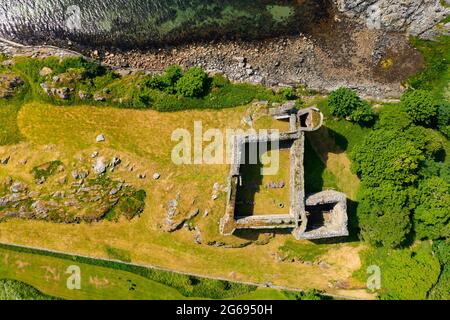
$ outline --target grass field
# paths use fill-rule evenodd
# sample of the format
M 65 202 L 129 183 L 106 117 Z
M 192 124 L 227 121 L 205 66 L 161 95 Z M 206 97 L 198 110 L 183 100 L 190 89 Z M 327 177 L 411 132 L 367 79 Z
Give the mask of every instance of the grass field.
M 185 214 L 198 207 L 202 213 L 206 208 L 210 214 L 206 217 L 198 216 L 193 222 L 202 230 L 203 242 L 223 242 L 232 246 L 240 246 L 253 239 L 246 236 L 223 237 L 218 234 L 217 222 L 223 214 L 225 205 L 225 193 L 215 201 L 211 200 L 212 185 L 217 181 L 224 186 L 229 168 L 225 165 L 176 166 L 170 160 L 170 152 L 175 143 L 171 141 L 171 132 L 177 128 L 193 129 L 193 120 L 202 120 L 204 129 L 238 127 L 246 107 L 217 111 L 190 111 L 164 114 L 149 110 L 145 111 L 86 106 L 74 107 L 60 107 L 36 103 L 24 105 L 18 115 L 18 126 L 26 141 L 17 145 L 0 147 L 0 154 L 11 154 L 11 162 L 0 168 L 0 178 L 10 175 L 32 184 L 31 170 L 37 165 L 57 159 L 69 165 L 82 155 L 86 160 L 93 151 L 109 157 L 119 155 L 125 163 L 129 162 L 135 165 L 134 173 L 120 168 L 113 175 L 122 177 L 138 188 L 146 190 L 148 195 L 146 209 L 141 217 L 132 221 L 107 222 L 73 225 L 59 225 L 38 221 L 9 220 L 0 224 L 0 241 L 23 244 L 102 257 L 110 257 L 112 247 L 123 253 L 133 262 L 161 266 L 189 272 L 219 276 L 231 279 L 261 282 L 269 281 L 276 284 L 307 289 L 312 288 L 329 290 L 329 282 L 350 278 L 359 261 L 357 250 L 334 249 L 332 268 L 324 272 L 319 267 L 293 263 L 278 263 L 274 257 L 279 248 L 292 235 L 278 235 L 265 246 L 251 245 L 238 250 L 211 246 L 194 244 L 192 232 L 184 229 L 170 235 L 159 229 L 165 217 L 165 204 L 180 191 L 180 210 Z M 162 178 L 158 181 L 137 179 L 136 174 L 147 171 L 148 175 L 159 171 Z M 95 137 L 101 133 L 105 134 L 106 140 L 105 144 L 96 144 Z M 24 166 L 18 163 L 25 157 L 29 161 Z M 346 259 L 357 262 L 349 268 Z M 358 283 L 353 288 L 360 288 Z
M 163 300 L 204 299 L 204 297 L 197 297 L 193 296 L 187 297 L 174 288 L 133 273 L 56 257 L 16 251 L 0 248 L 0 296 L 4 299 L 29 299 L 34 300 L 39 299 L 50 299 L 54 297 L 75 300 L 81 299 L 86 300 L 145 300 L 154 299 Z M 294 292 L 286 292 L 270 288 L 251 288 L 248 293 L 229 297 L 230 299 L 247 300 L 263 300 L 267 299 L 286 300 L 295 298 Z M 67 282 L 70 275 L 67 271 L 69 267 L 74 265 L 80 268 L 81 282 L 80 289 L 68 289 Z
M 92 166 L 91 154 L 95 151 L 106 158 L 117 156 L 122 159 L 122 165 L 109 175 L 113 178 L 123 179 L 136 188 L 145 190 L 147 195 L 145 210 L 141 216 L 132 220 L 106 221 L 89 224 L 56 224 L 42 221 L 11 219 L 0 223 L 0 242 L 14 243 L 130 262 L 158 266 L 186 272 L 220 277 L 238 281 L 269 282 L 279 285 L 304 289 L 318 289 L 340 294 L 342 290 L 330 288 L 330 284 L 340 281 L 349 282 L 345 295 L 364 295 L 363 284 L 353 279 L 352 274 L 360 265 L 359 254 L 360 242 L 324 245 L 317 251 L 311 242 L 299 242 L 292 246 L 291 234 L 276 234 L 273 238 L 265 233 L 243 232 L 231 237 L 221 236 L 218 231 L 218 222 L 224 213 L 226 195 L 223 190 L 227 182 L 229 165 L 175 165 L 171 159 L 171 152 L 176 143 L 170 138 L 176 129 L 186 129 L 192 133 L 195 121 L 201 121 L 203 133 L 209 129 L 230 129 L 243 128 L 241 121 L 249 106 L 221 110 L 205 108 L 205 101 L 198 100 L 200 110 L 195 110 L 196 99 L 191 99 L 189 107 L 194 110 L 166 113 L 149 110 L 113 108 L 104 103 L 80 105 L 55 105 L 40 92 L 38 71 L 42 65 L 35 66 L 24 60 L 13 68 L 26 82 L 23 92 L 12 99 L 0 102 L 0 157 L 12 156 L 7 165 L 0 166 L 0 181 L 8 176 L 26 182 L 33 191 L 44 192 L 57 188 L 56 176 L 43 185 L 36 185 L 32 172 L 42 164 L 60 161 L 66 169 L 61 175 L 70 175 L 72 168 Z M 6 261 L 1 270 L 10 278 L 26 282 L 47 294 L 65 298 L 108 298 L 114 285 L 124 299 L 179 298 L 181 293 L 160 283 L 135 275 L 115 277 L 116 271 L 86 266 L 88 278 L 82 293 L 65 293 L 64 281 L 42 280 L 44 270 L 39 270 L 43 266 L 50 266 L 62 280 L 67 261 L 57 259 L 51 263 L 44 257 L 4 252 L 16 261 L 24 261 L 37 278 L 22 274 Z M 346 192 L 353 199 L 358 187 L 359 180 L 350 172 L 345 141 L 337 132 L 349 138 L 348 147 L 362 136 L 358 128 L 328 117 L 325 105 L 328 134 L 336 130 L 336 134 L 308 136 L 305 153 L 305 180 L 307 193 L 330 188 Z M 181 218 L 198 209 L 200 214 L 188 223 L 201 229 L 202 245 L 194 244 L 195 233 L 185 228 L 171 234 L 163 231 L 169 201 L 177 198 Z M 308 265 L 296 262 L 280 262 L 277 258 L 283 247 L 288 247 L 299 256 L 309 250 L 315 252 L 315 259 L 329 263 L 329 269 L 323 270 L 317 265 Z M 236 101 L 251 101 L 255 96 L 280 98 L 258 87 L 249 90 L 248 85 L 236 86 L 228 85 L 229 89 L 237 90 L 236 94 L 228 93 L 227 103 L 231 105 Z M 263 212 L 278 202 L 288 202 L 288 185 L 282 190 L 265 190 L 255 196 L 267 202 L 258 201 L 258 212 Z M 133 94 L 130 79 L 116 79 L 110 89 L 113 94 L 124 93 L 128 100 Z M 277 180 L 289 181 L 289 157 L 282 156 L 279 176 L 262 178 L 261 185 Z M 254 123 L 256 128 L 287 130 L 286 123 L 274 121 L 271 117 L 263 117 Z M 268 289 L 259 289 L 248 296 L 260 297 L 283 294 Z M 211 200 L 214 183 L 219 183 L 221 191 L 217 200 Z M 95 79 L 94 87 L 102 88 L 101 81 L 110 81 L 106 75 Z M 101 285 L 103 277 L 109 285 L 100 292 L 90 292 Z M 103 133 L 107 140 L 103 143 L 96 143 L 96 136 Z M 138 284 L 136 290 L 128 290 L 128 280 Z M 159 180 L 150 179 L 154 172 L 162 174 Z M 54 62 L 53 69 L 63 67 Z M 133 171 L 126 169 L 126 165 L 133 166 Z M 138 178 L 145 173 L 148 179 Z

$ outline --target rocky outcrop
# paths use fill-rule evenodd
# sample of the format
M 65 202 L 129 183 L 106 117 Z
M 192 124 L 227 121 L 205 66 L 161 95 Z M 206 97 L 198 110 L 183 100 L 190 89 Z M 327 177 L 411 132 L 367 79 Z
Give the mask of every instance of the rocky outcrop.
M 418 36 L 424 38 L 432 38 L 443 32 L 449 33 L 450 25 L 448 24 L 442 28 L 437 28 L 436 25 L 440 23 L 446 16 L 450 14 L 450 8 L 443 7 L 440 0 L 372 0 L 368 1 L 360 0 L 334 0 L 338 7 L 339 11 L 343 12 L 349 17 L 358 19 L 367 25 L 369 28 L 380 29 L 397 32 L 405 32 L 411 35 Z

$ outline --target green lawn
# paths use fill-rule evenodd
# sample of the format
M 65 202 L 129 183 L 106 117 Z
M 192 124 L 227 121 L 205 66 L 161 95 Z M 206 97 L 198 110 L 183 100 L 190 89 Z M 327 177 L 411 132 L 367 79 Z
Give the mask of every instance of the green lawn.
M 0 249 L 0 278 L 14 279 L 29 284 L 45 294 L 66 299 L 134 299 L 138 300 L 147 299 L 186 299 L 177 290 L 129 272 L 122 271 L 51 257 L 43 256 Z M 66 269 L 72 265 L 76 265 L 80 267 L 81 271 L 81 290 L 69 290 L 66 284 L 69 274 L 66 274 Z

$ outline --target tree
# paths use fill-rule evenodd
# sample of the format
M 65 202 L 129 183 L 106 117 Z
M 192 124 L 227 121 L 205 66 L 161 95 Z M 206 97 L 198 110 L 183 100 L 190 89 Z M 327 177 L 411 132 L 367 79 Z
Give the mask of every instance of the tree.
M 370 123 L 374 118 L 374 113 L 370 105 L 365 101 L 361 101 L 361 105 L 350 114 L 349 119 L 354 122 L 361 123 Z
M 335 116 L 341 118 L 345 118 L 355 122 L 369 122 L 373 120 L 374 116 L 373 110 L 368 103 L 364 101 L 358 96 L 356 92 L 350 89 L 346 88 L 339 88 L 331 93 L 328 100 L 328 104 L 330 108 L 331 113 Z
M 396 250 L 381 248 L 373 248 L 361 254 L 365 265 L 375 265 L 380 267 L 381 271 L 381 289 L 379 292 L 379 297 L 384 300 L 424 300 L 429 297 L 429 293 L 438 280 L 441 269 L 438 258 L 433 255 L 431 244 L 427 242 L 419 243 L 411 248 Z
M 394 248 L 402 245 L 405 241 L 411 230 L 410 212 L 409 205 L 409 190 L 405 188 L 385 182 L 376 187 L 369 187 L 362 185 L 358 196 L 359 204 L 357 210 L 357 215 L 361 231 L 361 235 L 364 240 L 374 245 Z
M 351 115 L 360 105 L 361 101 L 357 94 L 353 90 L 346 88 L 339 88 L 331 93 L 328 99 L 328 104 L 330 108 L 332 115 L 342 118 L 345 118 Z
M 441 274 L 437 283 L 433 288 L 430 293 L 429 298 L 439 300 L 450 300 L 450 240 L 444 241 L 433 241 L 433 250 L 440 262 L 441 266 Z
M 435 176 L 421 182 L 419 188 L 419 193 L 417 199 L 418 205 L 414 213 L 415 230 L 418 238 L 421 239 L 429 239 L 433 240 L 445 238 L 450 238 L 450 184 L 439 177 Z
M 439 104 L 437 114 L 437 119 L 438 129 L 448 138 L 450 138 L 450 103 L 446 101 Z
M 390 181 L 394 184 L 399 185 L 409 185 L 413 183 L 417 180 L 419 168 L 422 161 L 426 159 L 423 152 L 414 141 L 411 141 L 408 135 L 397 130 L 374 130 L 367 135 L 363 141 L 353 149 L 351 156 L 353 161 L 352 168 L 368 186 L 376 186 L 382 181 Z
M 376 126 L 378 128 L 389 129 L 402 130 L 406 129 L 412 125 L 412 122 L 407 113 L 401 108 L 396 105 L 387 105 L 389 106 L 384 106 L 381 110 L 379 114 L 379 120 Z
M 428 126 L 432 124 L 436 117 L 437 113 L 437 106 L 431 93 L 427 91 L 423 90 L 418 90 L 414 91 L 409 91 L 404 94 L 401 98 L 401 106 L 406 112 L 410 118 L 415 124 Z
M 176 89 L 177 93 L 185 97 L 201 97 L 205 93 L 206 83 L 208 77 L 206 73 L 202 69 L 198 67 L 193 67 L 188 70 L 176 83 Z

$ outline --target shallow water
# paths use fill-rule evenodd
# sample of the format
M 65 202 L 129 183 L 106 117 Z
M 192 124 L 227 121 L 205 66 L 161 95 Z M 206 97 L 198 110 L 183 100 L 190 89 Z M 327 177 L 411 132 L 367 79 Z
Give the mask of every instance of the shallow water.
M 0 36 L 24 42 L 36 42 L 65 40 L 69 39 L 94 45 L 142 46 L 156 44 L 176 43 L 192 40 L 232 37 L 255 39 L 270 36 L 304 31 L 325 15 L 330 5 L 330 0 L 192 0 L 23 0 L 0 0 Z

